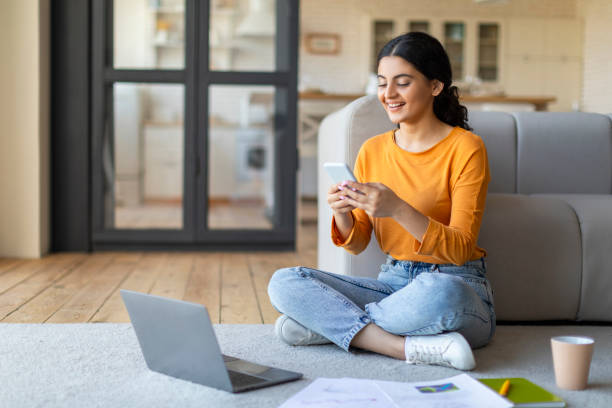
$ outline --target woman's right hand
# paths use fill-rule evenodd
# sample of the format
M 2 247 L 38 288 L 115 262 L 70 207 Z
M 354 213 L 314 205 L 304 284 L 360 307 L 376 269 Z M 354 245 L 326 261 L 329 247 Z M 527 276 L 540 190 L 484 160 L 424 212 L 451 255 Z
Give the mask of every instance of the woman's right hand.
M 338 232 L 344 241 L 348 237 L 353 227 L 353 217 L 350 212 L 357 207 L 352 206 L 354 205 L 349 204 L 345 198 L 345 193 L 341 190 L 348 188 L 343 182 L 338 184 L 332 185 L 328 191 L 328 203 L 332 210 Z
M 331 186 L 328 191 L 327 200 L 329 205 L 333 211 L 334 216 L 343 218 L 347 216 L 355 207 L 347 203 L 347 200 L 344 199 L 345 196 L 342 190 L 348 188 L 344 183 L 339 183 Z

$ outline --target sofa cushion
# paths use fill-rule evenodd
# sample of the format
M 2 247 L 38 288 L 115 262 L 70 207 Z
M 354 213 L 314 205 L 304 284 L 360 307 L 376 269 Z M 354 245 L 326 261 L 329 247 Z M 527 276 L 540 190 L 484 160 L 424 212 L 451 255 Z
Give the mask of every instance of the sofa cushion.
M 516 193 L 516 127 L 514 117 L 508 113 L 496 112 L 469 111 L 469 123 L 475 133 L 483 139 L 487 150 L 491 179 L 488 188 L 488 192 L 493 193 Z
M 580 291 L 581 293 L 578 320 L 601 321 L 612 321 L 612 265 L 611 261 L 612 247 L 612 195 L 534 195 L 531 197 L 554 197 L 565 201 L 574 209 L 580 224 L 582 239 L 582 277 Z
M 610 119 L 604 115 L 592 113 L 530 112 L 513 113 L 516 120 L 518 140 L 517 171 L 517 192 L 522 194 L 541 193 L 559 193 L 612 194 L 612 125 Z
M 509 194 L 497 194 L 493 193 L 488 195 L 478 242 L 487 252 L 487 273 L 494 291 L 495 310 L 499 320 L 572 320 L 576 318 L 580 297 L 581 271 L 581 245 L 579 224 L 573 209 L 564 201 L 558 198 Z

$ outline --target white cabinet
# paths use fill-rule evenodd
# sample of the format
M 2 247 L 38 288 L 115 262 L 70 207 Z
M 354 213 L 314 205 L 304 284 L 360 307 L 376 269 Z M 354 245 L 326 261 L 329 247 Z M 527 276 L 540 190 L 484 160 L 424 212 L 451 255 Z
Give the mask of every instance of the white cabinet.
M 532 18 L 513 18 L 508 21 L 507 45 L 508 55 L 522 56 L 547 57 L 580 57 L 582 45 L 582 29 L 579 20 L 563 19 L 549 19 L 545 20 Z
M 544 62 L 543 66 L 543 70 L 545 74 L 543 86 L 544 86 L 543 94 L 548 95 L 555 95 L 558 100 L 550 106 L 550 110 L 557 111 L 569 111 L 579 107 L 582 89 L 582 59 L 575 57 L 558 57 Z
M 141 124 L 143 114 L 142 109 L 142 94 L 133 86 L 114 86 L 114 148 L 115 180 L 115 203 L 124 206 L 132 206 L 141 204 L 142 200 L 141 191 L 142 178 L 141 159 L 140 155 L 142 139 Z
M 485 82 L 483 87 L 495 92 L 500 90 L 511 96 L 549 96 L 556 97 L 557 101 L 548 105 L 551 111 L 567 111 L 577 108 L 581 99 L 582 73 L 582 21 L 576 18 L 532 18 L 516 17 L 496 18 L 476 17 L 444 18 L 419 15 L 413 15 L 406 19 L 381 15 L 373 19 L 372 30 L 376 27 L 376 21 L 382 22 L 392 19 L 392 37 L 401 34 L 405 28 L 410 27 L 410 21 L 428 21 L 428 31 L 446 45 L 454 70 L 454 79 L 460 86 L 469 84 L 461 82 L 468 76 L 483 78 Z M 484 27 L 491 32 L 495 31 L 496 35 L 488 35 L 480 30 Z M 460 23 L 464 28 L 463 34 L 459 31 Z
M 273 131 L 268 127 L 257 127 L 211 126 L 209 133 L 209 160 L 208 165 L 209 197 L 214 200 L 256 200 L 263 199 L 269 207 L 273 206 L 274 190 L 274 164 L 275 156 Z
M 583 39 L 581 25 L 579 21 L 566 19 L 550 19 L 544 25 L 545 29 L 544 44 L 544 56 L 561 57 L 581 57 L 582 41 Z
M 544 65 L 538 61 L 533 55 L 509 55 L 506 59 L 506 72 L 505 85 L 506 93 L 524 96 L 537 96 L 544 94 L 544 89 L 542 85 L 545 75 Z
M 483 71 L 487 77 L 485 80 L 493 84 L 501 83 L 503 76 L 504 42 L 504 23 L 502 19 L 454 18 L 431 18 L 427 16 L 413 15 L 409 19 L 401 21 L 394 17 L 374 19 L 371 24 L 372 46 L 372 67 L 375 68 L 376 56 L 385 41 L 403 33 L 408 28 L 427 32 L 438 39 L 445 47 L 452 65 L 454 81 L 462 81 L 466 76 L 475 77 L 479 75 L 479 71 Z
M 581 24 L 578 20 L 566 19 L 533 19 L 517 18 L 509 20 L 508 24 L 507 39 L 506 74 L 504 85 L 507 94 L 524 95 L 549 95 L 557 97 L 557 101 L 549 105 L 549 109 L 553 111 L 568 111 L 574 109 L 581 99 L 582 65 L 581 53 L 582 31 Z
M 145 201 L 149 200 L 174 201 L 182 199 L 183 191 L 183 126 L 176 124 L 144 124 L 144 197 Z
M 544 52 L 544 25 L 540 19 L 520 19 L 510 19 L 508 23 L 507 42 L 507 54 L 513 56 L 541 56 Z

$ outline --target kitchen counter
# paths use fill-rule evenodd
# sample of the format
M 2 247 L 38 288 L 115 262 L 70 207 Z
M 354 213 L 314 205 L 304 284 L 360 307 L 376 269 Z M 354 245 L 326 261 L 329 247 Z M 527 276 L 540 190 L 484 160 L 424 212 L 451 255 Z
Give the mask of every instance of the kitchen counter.
M 528 96 L 514 96 L 492 95 L 461 95 L 460 100 L 467 103 L 491 103 L 514 104 L 532 104 L 536 111 L 546 111 L 548 104 L 556 101 L 556 97 L 540 96 L 542 97 Z M 299 100 L 344 101 L 351 101 L 365 95 L 363 94 L 332 94 L 320 92 L 299 92 Z
M 475 103 L 491 103 L 514 104 L 530 104 L 534 105 L 536 111 L 548 111 L 547 104 L 556 101 L 556 97 L 544 97 L 514 96 L 492 95 L 463 95 L 459 97 L 462 102 Z

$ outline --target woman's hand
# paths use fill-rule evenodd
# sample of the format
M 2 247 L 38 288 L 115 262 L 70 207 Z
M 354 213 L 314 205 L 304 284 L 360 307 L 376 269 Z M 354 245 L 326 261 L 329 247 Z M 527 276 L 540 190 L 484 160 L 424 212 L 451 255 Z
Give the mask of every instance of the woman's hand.
M 343 191 L 343 193 L 346 197 L 345 201 L 347 205 L 362 209 L 369 215 L 373 217 L 397 217 L 401 211 L 407 204 L 400 198 L 389 188 L 381 183 L 360 183 L 349 181 Z
M 341 215 L 349 213 L 356 207 L 352 205 L 345 199 L 347 190 L 345 182 L 342 183 L 332 185 L 328 191 L 327 200 L 329 205 L 333 211 L 335 215 Z
M 348 198 L 345 193 L 349 190 L 346 186 L 346 182 L 332 185 L 328 191 L 328 203 L 332 209 L 337 229 L 341 236 L 342 240 L 346 240 L 352 230 L 354 221 L 351 212 L 355 207 L 348 202 Z

